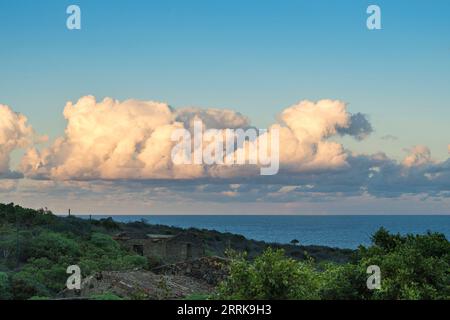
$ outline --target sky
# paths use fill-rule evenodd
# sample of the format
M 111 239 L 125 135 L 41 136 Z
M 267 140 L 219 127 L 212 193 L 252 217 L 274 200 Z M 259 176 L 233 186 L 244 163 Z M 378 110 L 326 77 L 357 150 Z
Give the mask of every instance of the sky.
M 448 124 L 450 117 L 450 3 L 444 0 L 424 1 L 288 1 L 218 0 L 178 1 L 17 1 L 0 1 L 0 106 L 0 152 L 0 202 L 14 202 L 35 208 L 46 207 L 58 212 L 103 213 L 316 214 L 450 214 L 450 128 Z M 165 139 L 176 121 L 196 118 L 236 129 L 238 124 L 260 128 L 282 125 L 280 174 L 270 177 L 255 176 L 245 168 L 239 168 L 239 174 L 208 167 L 183 169 L 183 175 L 161 160 L 171 153 Z M 66 8 L 73 3 L 81 8 L 81 30 L 68 30 Z M 381 8 L 381 30 L 368 30 L 366 9 L 373 3 Z

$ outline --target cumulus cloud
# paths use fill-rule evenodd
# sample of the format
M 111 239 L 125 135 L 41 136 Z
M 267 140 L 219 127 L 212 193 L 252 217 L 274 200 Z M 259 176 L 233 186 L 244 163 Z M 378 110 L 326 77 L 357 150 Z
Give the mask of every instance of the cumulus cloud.
M 53 192 L 67 192 L 71 193 L 80 186 L 79 194 L 84 197 L 90 193 L 98 194 L 107 193 L 114 197 L 120 194 L 156 202 L 161 198 L 177 201 L 184 199 L 202 201 L 255 203 L 259 202 L 284 203 L 295 202 L 301 199 L 328 201 L 339 197 L 366 196 L 385 198 L 401 197 L 406 194 L 445 198 L 450 197 L 450 160 L 439 162 L 433 159 L 430 150 L 425 146 L 415 146 L 407 150 L 408 154 L 400 163 L 383 153 L 354 155 L 331 138 L 346 134 L 360 141 L 374 130 L 364 115 L 348 113 L 346 104 L 337 100 L 302 101 L 281 111 L 277 120 L 268 130 L 252 139 L 246 140 L 233 151 L 235 158 L 239 150 L 247 149 L 277 129 L 279 133 L 280 172 L 273 176 L 260 176 L 259 165 L 173 165 L 170 155 L 175 144 L 170 137 L 176 129 L 185 129 L 192 133 L 194 120 L 201 120 L 207 128 L 214 128 L 225 134 L 226 129 L 252 128 L 248 118 L 232 110 L 190 108 L 174 109 L 165 103 L 150 101 L 127 100 L 122 102 L 108 98 L 98 102 L 93 96 L 85 96 L 75 103 L 68 102 L 64 109 L 64 116 L 67 121 L 66 134 L 56 139 L 47 149 L 30 148 L 22 159 L 21 168 L 26 177 L 47 183 L 45 190 L 56 188 Z M 3 157 L 0 177 L 7 178 L 19 177 L 17 172 L 12 172 L 8 169 L 9 155 L 13 149 L 27 146 L 35 139 L 31 127 L 26 124 L 26 118 L 13 112 L 8 108 L 2 105 L 2 121 L 0 127 L 0 148 Z M 0 191 L 13 193 L 14 183 L 9 182 L 0 186 Z M 20 190 L 26 190 L 23 184 Z
M 173 111 L 167 104 L 158 102 L 130 100 L 122 102 L 108 98 L 98 103 L 92 95 L 80 98 L 76 105 L 70 102 L 65 106 L 64 115 L 67 121 L 65 136 L 58 138 L 51 147 L 40 152 L 36 149 L 30 150 L 24 157 L 21 164 L 22 169 L 26 175 L 36 178 L 69 180 L 114 179 L 171 178 L 184 177 L 186 174 L 181 167 L 174 167 L 171 162 L 170 153 L 172 147 L 171 136 L 173 130 L 182 127 L 182 123 L 174 121 L 176 116 Z M 191 167 L 185 170 L 193 170 Z
M 17 178 L 21 176 L 19 173 L 10 171 L 10 155 L 13 150 L 26 147 L 33 141 L 34 135 L 32 127 L 27 124 L 27 118 L 23 115 L 15 112 L 8 106 L 0 104 L 0 178 Z
M 370 180 L 367 186 L 368 192 L 377 197 L 399 197 L 406 194 L 419 194 L 427 196 L 445 198 L 450 197 L 450 159 L 442 162 L 432 161 L 428 151 L 425 149 L 418 152 L 413 152 L 405 158 L 401 165 L 391 160 L 387 160 L 378 167 L 378 171 Z
M 360 140 L 367 136 L 372 130 L 371 125 L 362 114 L 352 115 L 346 110 L 346 104 L 336 100 L 322 100 L 315 102 L 305 100 L 287 108 L 280 113 L 278 123 L 274 124 L 263 134 L 253 141 L 248 141 L 240 148 L 247 150 L 261 143 L 262 138 L 271 141 L 275 130 L 279 131 L 279 158 L 282 171 L 292 173 L 309 172 L 321 170 L 327 171 L 340 169 L 348 166 L 347 159 L 348 155 L 341 144 L 330 140 L 333 136 L 346 134 Z M 236 168 L 224 167 L 213 168 L 214 176 L 228 177 L 235 176 L 239 177 L 258 174 L 251 167 L 241 166 Z M 235 151 L 235 157 L 240 150 Z
M 170 140 L 175 129 L 185 128 L 191 131 L 194 120 L 202 120 L 206 127 L 218 129 L 225 133 L 225 129 L 247 128 L 251 125 L 247 117 L 231 110 L 188 108 L 175 110 L 165 103 L 146 101 L 128 100 L 122 102 L 108 98 L 98 103 L 93 96 L 85 96 L 74 104 L 70 102 L 65 106 L 64 115 L 67 121 L 67 127 L 64 136 L 57 139 L 52 146 L 41 151 L 35 148 L 28 151 L 21 163 L 22 170 L 28 177 L 44 179 L 81 180 L 104 179 L 108 180 L 127 179 L 180 179 L 250 175 L 256 175 L 260 172 L 253 165 L 235 166 L 173 165 L 171 158 L 171 152 L 175 142 Z M 340 101 L 322 100 L 316 103 L 309 101 L 303 101 L 284 110 L 279 117 L 279 122 L 271 126 L 265 135 L 271 135 L 274 128 L 280 131 L 280 161 L 284 169 L 296 172 L 324 169 L 336 169 L 347 165 L 347 156 L 341 144 L 328 140 L 334 135 L 349 134 L 359 139 L 371 132 L 371 126 L 362 114 L 352 115 L 346 110 L 346 105 Z M 248 148 L 253 143 L 259 142 L 264 136 L 259 136 L 255 141 L 245 141 L 244 145 L 237 148 Z
M 206 128 L 219 129 L 230 129 L 245 128 L 249 127 L 250 123 L 249 119 L 241 114 L 232 110 L 224 109 L 216 109 L 212 108 L 208 109 L 204 109 L 193 107 L 185 108 L 175 111 L 176 120 L 182 122 L 185 128 L 193 129 L 193 124 L 195 120 L 201 120 Z
M 420 166 L 432 163 L 433 162 L 431 158 L 431 153 L 430 149 L 426 146 L 420 145 L 416 145 L 418 146 L 415 146 L 410 149 L 405 149 L 409 153 L 402 162 L 405 167 L 413 167 Z
M 297 171 L 332 168 L 337 168 L 347 165 L 346 160 L 347 156 L 341 144 L 327 139 L 339 133 L 339 130 L 351 128 L 351 116 L 346 110 L 346 105 L 340 101 L 326 100 L 321 100 L 316 103 L 309 101 L 303 101 L 284 110 L 279 117 L 282 125 L 277 125 L 280 131 L 280 162 L 286 167 L 292 170 Z
M 374 130 L 364 115 L 348 113 L 345 103 L 336 100 L 302 101 L 283 110 L 274 124 L 254 139 L 247 140 L 233 152 L 250 147 L 275 129 L 279 130 L 280 150 L 280 173 L 274 176 L 264 177 L 259 174 L 258 165 L 173 165 L 171 158 L 171 152 L 175 143 L 170 139 L 174 130 L 183 129 L 191 131 L 195 120 L 202 120 L 206 127 L 219 129 L 223 134 L 226 129 L 251 128 L 249 118 L 231 110 L 190 108 L 175 110 L 165 103 L 150 101 L 127 100 L 122 102 L 108 98 L 98 102 L 93 96 L 85 96 L 75 103 L 68 102 L 63 111 L 67 124 L 64 136 L 57 138 L 50 147 L 41 149 L 31 147 L 22 159 L 21 168 L 26 177 L 49 181 L 63 181 L 98 180 L 88 185 L 114 188 L 104 183 L 113 183 L 123 193 L 132 196 L 139 190 L 142 197 L 154 201 L 161 197 L 186 198 L 207 201 L 213 199 L 217 201 L 256 202 L 262 201 L 287 202 L 315 198 L 322 200 L 340 196 L 400 197 L 405 194 L 423 194 L 429 196 L 450 197 L 450 160 L 440 162 L 433 160 L 430 150 L 425 146 L 415 146 L 407 150 L 408 154 L 400 163 L 381 153 L 369 155 L 355 155 L 344 149 L 342 145 L 329 138 L 346 134 L 361 140 Z M 26 118 L 3 106 L 0 130 L 0 149 L 3 155 L 1 176 L 11 178 L 13 174 L 8 168 L 9 154 L 13 149 L 28 146 L 33 139 L 32 128 L 26 124 Z M 10 183 L 0 189 L 10 190 L 14 184 Z

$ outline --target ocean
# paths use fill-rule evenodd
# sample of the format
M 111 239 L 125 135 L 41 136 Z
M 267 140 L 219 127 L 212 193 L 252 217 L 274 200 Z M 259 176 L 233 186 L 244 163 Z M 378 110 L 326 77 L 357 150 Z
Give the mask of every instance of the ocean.
M 421 234 L 431 231 L 444 233 L 450 240 L 450 216 L 427 215 L 399 216 L 320 216 L 240 215 L 121 215 L 114 215 L 112 219 L 121 222 L 139 221 L 143 219 L 151 224 L 159 224 L 184 228 L 192 227 L 240 234 L 250 239 L 260 240 L 268 242 L 287 243 L 294 239 L 299 240 L 301 245 L 319 245 L 343 248 L 357 248 L 360 244 L 369 245 L 371 236 L 378 228 L 383 227 L 392 232 L 404 234 L 408 233 Z M 108 217 L 107 215 L 92 216 L 97 219 Z

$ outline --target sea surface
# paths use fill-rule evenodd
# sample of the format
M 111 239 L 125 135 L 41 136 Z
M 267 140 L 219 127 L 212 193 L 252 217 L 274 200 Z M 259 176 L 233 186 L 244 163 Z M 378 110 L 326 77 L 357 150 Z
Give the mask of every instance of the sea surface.
M 302 245 L 319 245 L 343 248 L 357 248 L 360 244 L 369 245 L 371 236 L 379 227 L 384 227 L 392 232 L 404 234 L 408 233 L 421 234 L 431 231 L 444 233 L 450 240 L 450 216 L 427 215 L 398 216 L 294 216 L 266 215 L 262 216 L 248 215 L 160 215 L 113 215 L 113 219 L 120 222 L 127 222 L 144 220 L 149 223 L 188 228 L 192 227 L 240 234 L 250 239 L 261 240 L 268 242 L 287 243 L 294 239 L 299 240 Z M 104 215 L 92 217 L 98 219 L 108 217 Z

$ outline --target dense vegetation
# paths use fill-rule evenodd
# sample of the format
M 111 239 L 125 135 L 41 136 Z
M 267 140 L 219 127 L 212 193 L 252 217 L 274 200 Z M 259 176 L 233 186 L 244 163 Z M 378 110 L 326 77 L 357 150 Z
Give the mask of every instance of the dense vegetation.
M 221 255 L 226 244 L 236 250 L 231 254 L 229 278 L 218 286 L 215 298 L 222 299 L 450 299 L 450 243 L 442 234 L 430 233 L 423 235 L 394 235 L 381 228 L 372 238 L 373 244 L 369 247 L 361 247 L 349 256 L 348 251 L 331 248 L 271 245 L 248 240 L 240 236 L 203 230 L 191 230 L 192 234 L 205 240 L 213 254 Z M 54 297 L 65 287 L 67 266 L 76 264 L 81 267 L 84 276 L 100 271 L 111 270 L 149 269 L 148 260 L 122 248 L 110 236 L 125 228 L 137 228 L 149 233 L 175 233 L 181 231 L 175 228 L 150 225 L 145 223 L 118 224 L 111 219 L 87 220 L 71 217 L 58 217 L 44 209 L 36 211 L 11 204 L 6 205 L 0 204 L 0 299 L 41 299 L 45 297 Z M 368 265 L 378 265 L 381 270 L 381 290 L 368 290 L 366 285 Z M 104 293 L 91 299 L 117 299 L 115 295 Z M 242 251 L 250 251 L 250 258 L 246 256 Z M 331 259 L 320 259 L 324 256 Z
M 64 288 L 68 275 L 66 271 L 67 267 L 74 264 L 79 265 L 85 276 L 97 271 L 108 270 L 126 270 L 138 267 L 145 268 L 147 263 L 145 258 L 125 251 L 108 234 L 108 230 L 115 227 L 111 220 L 92 221 L 88 223 L 80 219 L 74 218 L 68 218 L 62 219 L 45 210 L 36 211 L 12 205 L 0 205 L 0 299 L 27 299 L 37 296 L 53 297 Z
M 283 250 L 268 250 L 251 262 L 242 255 L 234 255 L 230 268 L 230 277 L 219 286 L 217 297 L 223 299 L 409 299 L 450 299 L 450 243 L 442 234 L 434 233 L 429 233 L 425 235 L 409 235 L 403 236 L 389 234 L 385 229 L 381 229 L 372 236 L 373 245 L 367 248 L 361 246 L 358 250 L 356 259 L 353 263 L 339 264 L 328 263 L 316 266 L 312 260 L 302 261 L 297 261 L 285 256 Z M 380 267 L 381 275 L 381 289 L 368 290 L 366 283 L 368 277 L 367 266 L 376 265 Z

